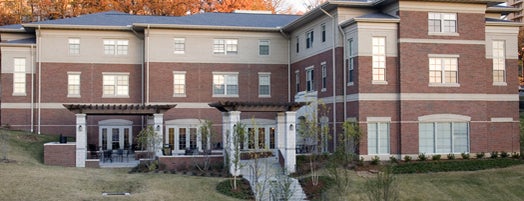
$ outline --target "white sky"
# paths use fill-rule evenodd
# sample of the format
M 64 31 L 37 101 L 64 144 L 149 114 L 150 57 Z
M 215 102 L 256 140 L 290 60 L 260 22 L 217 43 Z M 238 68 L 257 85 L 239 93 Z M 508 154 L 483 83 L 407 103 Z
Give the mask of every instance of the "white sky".
M 306 7 L 305 9 L 304 3 L 305 5 L 305 0 L 287 0 L 287 3 L 293 7 L 295 11 L 305 11 Z

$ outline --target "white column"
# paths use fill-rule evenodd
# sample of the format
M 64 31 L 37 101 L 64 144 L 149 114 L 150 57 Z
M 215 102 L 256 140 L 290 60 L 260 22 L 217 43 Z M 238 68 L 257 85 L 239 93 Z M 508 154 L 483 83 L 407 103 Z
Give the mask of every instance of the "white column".
M 285 161 L 285 165 L 286 171 L 289 175 L 289 173 L 294 173 L 296 170 L 296 116 L 296 112 L 292 111 L 294 112 L 286 112 L 285 115 L 286 128 L 285 145 L 285 157 L 284 155 Z
M 234 138 L 235 132 L 234 134 L 235 127 L 240 120 L 240 111 L 230 111 L 228 115 L 228 124 L 223 126 L 227 126 L 226 134 L 228 135 L 225 150 L 227 150 L 229 159 L 228 163 L 230 172 L 231 175 L 237 176 L 240 174 L 240 170 L 239 172 L 240 167 L 235 168 L 234 163 L 235 157 L 239 157 L 236 159 L 240 160 L 238 153 L 237 154 L 236 149 L 239 149 L 239 144 L 236 144 L 237 147 L 235 147 Z
M 229 162 L 227 157 L 226 156 L 228 153 L 229 155 L 228 148 L 228 134 L 230 126 L 229 127 L 230 122 L 229 117 L 229 113 L 227 112 L 222 112 L 222 142 L 221 144 L 223 149 L 224 163 L 224 167 L 229 167 Z
M 156 156 L 161 156 L 162 154 L 162 146 L 164 141 L 163 136 L 163 114 L 153 114 L 154 119 L 154 123 L 153 128 L 159 140 L 156 143 L 155 150 Z
M 87 155 L 87 149 L 86 151 L 87 143 L 87 137 L 86 132 L 87 134 L 86 119 L 86 114 L 76 114 L 76 167 L 85 167 L 85 163 Z
M 276 156 L 279 157 L 280 157 L 278 154 L 278 150 L 284 157 L 285 153 L 285 144 L 286 128 L 285 113 L 278 113 L 277 116 L 277 128 L 276 137 L 277 151 Z

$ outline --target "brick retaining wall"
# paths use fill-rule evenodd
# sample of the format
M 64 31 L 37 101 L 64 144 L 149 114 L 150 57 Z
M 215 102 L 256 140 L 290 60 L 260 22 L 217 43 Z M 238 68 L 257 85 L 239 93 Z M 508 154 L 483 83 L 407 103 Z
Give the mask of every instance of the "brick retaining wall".
M 70 167 L 75 167 L 76 165 L 76 143 L 72 142 L 63 144 L 61 144 L 57 142 L 52 142 L 44 144 L 44 164 L 49 165 L 61 166 Z
M 159 159 L 159 163 L 162 164 L 166 165 L 166 170 L 178 170 L 191 169 L 195 168 L 195 164 L 198 164 L 202 166 L 206 157 L 207 156 L 197 155 L 179 155 L 175 156 L 160 156 Z M 222 155 L 210 155 L 209 158 L 209 163 L 211 166 L 218 165 L 223 165 L 224 161 L 224 156 Z

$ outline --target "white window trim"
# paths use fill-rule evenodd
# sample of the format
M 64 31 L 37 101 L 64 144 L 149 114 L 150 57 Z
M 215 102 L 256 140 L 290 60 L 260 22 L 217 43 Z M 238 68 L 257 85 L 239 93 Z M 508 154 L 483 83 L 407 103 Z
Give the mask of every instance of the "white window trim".
M 173 40 L 174 49 L 173 52 L 175 54 L 185 54 L 186 44 L 186 39 L 181 37 L 175 37 Z M 182 41 L 183 46 L 183 50 L 177 50 L 176 47 L 177 42 L 176 44 L 176 42 L 177 40 Z
M 439 36 L 460 36 L 459 32 L 458 31 L 459 27 L 458 22 L 458 17 L 457 13 L 436 12 L 435 12 L 428 12 L 428 35 Z M 455 26 L 456 32 L 443 32 L 443 21 L 444 21 L 441 17 L 441 32 L 430 32 L 429 29 L 429 16 L 431 13 L 440 14 L 454 14 L 455 16 Z
M 372 53 L 372 57 L 378 56 L 382 57 L 383 56 L 384 58 L 384 80 L 375 80 L 373 77 L 374 77 L 374 73 L 373 71 L 376 67 L 376 69 L 380 69 L 380 68 L 373 66 L 374 63 L 372 58 L 372 84 L 379 85 L 386 85 L 388 84 L 387 79 L 387 37 L 385 36 L 374 36 L 373 35 L 372 40 L 375 38 L 383 38 L 384 40 L 384 51 L 383 55 L 381 54 L 373 52 Z M 372 42 L 372 46 L 374 46 L 373 41 Z
M 503 49 L 504 68 L 503 72 L 504 70 L 503 80 L 505 80 L 501 82 L 497 82 L 493 81 L 493 86 L 507 86 L 507 67 L 505 59 L 506 59 L 506 41 L 504 40 L 493 40 L 491 46 L 492 44 L 492 59 L 493 63 L 492 70 L 492 76 L 494 75 L 495 67 L 495 59 L 497 59 L 495 56 L 495 52 L 494 43 L 497 42 L 502 42 L 504 47 L 503 47 L 502 51 Z
M 66 78 L 68 79 L 67 90 L 68 91 L 67 96 L 69 98 L 80 98 L 81 96 L 81 72 L 67 72 L 68 77 Z M 69 91 L 69 84 L 70 86 L 69 80 L 69 76 L 72 75 L 78 75 L 79 77 L 79 85 L 78 83 L 79 89 L 79 94 L 70 94 Z
M 457 82 L 455 83 L 435 83 L 429 82 L 429 78 L 428 81 L 428 87 L 460 87 L 459 78 L 460 73 L 459 70 L 459 63 L 458 59 L 461 57 L 459 55 L 451 54 L 428 54 L 428 62 L 430 58 L 456 58 L 457 60 Z M 428 64 L 428 73 L 429 71 L 429 62 Z M 441 79 L 444 79 L 443 74 Z M 429 72 L 428 75 L 429 77 Z
M 122 72 L 102 72 L 102 98 L 129 98 L 130 96 L 129 97 L 131 87 L 130 86 L 131 82 L 130 77 L 130 73 Z M 107 75 L 108 76 L 128 76 L 128 88 L 127 95 L 120 95 L 112 94 L 114 95 L 104 94 L 104 88 L 103 90 L 104 85 L 103 81 L 103 77 Z M 115 94 L 117 92 L 116 88 L 115 90 Z
M 378 153 L 378 150 L 380 146 L 379 136 L 377 134 L 377 144 L 378 142 L 376 153 L 371 154 L 369 148 L 369 144 L 367 145 L 368 151 L 368 155 L 374 156 L 381 155 L 390 155 L 391 151 L 391 118 L 389 117 L 368 117 L 367 120 L 368 120 L 366 125 L 369 126 L 369 124 L 387 124 L 388 129 L 387 132 L 388 137 L 387 138 L 387 149 L 388 147 L 387 153 Z M 368 144 L 369 142 L 369 137 L 370 137 L 369 133 L 367 133 L 368 137 Z M 386 121 L 381 121 L 384 120 Z M 369 127 L 368 130 L 369 132 Z
M 212 76 L 211 80 L 212 86 L 212 97 L 225 97 L 238 98 L 240 93 L 240 85 L 239 81 L 240 81 L 238 78 L 239 72 L 212 72 Z M 236 94 L 214 94 L 214 80 L 213 80 L 215 75 L 236 75 L 237 77 L 237 81 L 238 93 Z M 227 91 L 227 89 L 225 89 L 223 90 Z
M 271 41 L 268 39 L 261 39 L 261 41 L 260 39 L 258 43 L 259 47 L 258 45 L 259 49 L 258 54 L 260 56 L 266 57 L 271 55 L 271 50 L 270 52 L 271 46 Z M 260 48 L 262 44 L 260 44 L 264 41 L 267 41 L 268 50 L 268 54 L 260 54 L 261 52 L 260 53 Z
M 27 81 L 26 77 L 27 71 L 27 59 L 25 58 L 14 58 L 13 61 L 13 85 L 12 87 L 13 91 L 12 96 L 26 96 L 27 94 Z M 23 92 L 16 92 L 14 87 L 16 82 L 15 80 L 16 74 L 23 74 L 24 80 L 23 84 L 24 84 Z M 22 71 L 16 71 L 16 61 L 19 60 L 23 60 L 24 62 L 24 70 Z
M 129 54 L 130 47 L 129 44 L 130 44 L 128 39 L 103 39 L 103 54 L 107 56 L 128 56 Z M 115 44 L 110 44 L 114 46 L 114 52 L 111 54 L 106 54 L 105 50 L 106 42 L 110 42 L 111 41 Z M 124 54 L 119 53 L 118 48 L 120 46 L 126 46 L 126 53 Z M 119 45 L 119 42 L 124 42 L 127 44 L 125 45 Z
M 79 56 L 80 54 L 80 38 L 68 38 L 68 54 L 71 56 Z M 73 53 L 71 52 L 72 48 L 71 50 L 71 45 L 78 45 L 78 53 Z M 77 40 L 79 42 L 77 43 L 72 43 L 73 40 Z
M 307 31 L 306 31 L 305 35 L 306 41 L 306 49 L 310 49 L 313 48 L 314 38 L 314 30 L 312 29 Z M 309 41 L 309 45 L 308 47 L 308 43 Z M 310 34 L 311 32 L 311 36 Z
M 321 83 L 322 87 L 321 92 L 326 92 L 327 90 L 327 63 L 325 62 L 321 62 L 321 74 L 322 72 L 321 79 Z M 324 83 L 324 77 L 326 80 L 325 86 Z
M 187 80 L 186 71 L 173 71 L 173 86 L 174 88 L 175 75 L 179 74 L 183 74 L 184 76 L 184 93 L 182 94 L 176 94 L 173 88 L 173 97 L 186 97 L 187 95 Z
M 215 55 L 238 55 L 239 53 L 239 39 L 227 38 L 215 38 L 217 39 L 213 39 L 212 54 Z M 236 52 L 234 52 L 228 53 L 228 41 L 236 41 Z M 215 50 L 216 42 L 219 41 L 223 41 L 223 44 L 219 44 L 219 45 L 223 45 L 223 48 L 224 52 L 216 52 Z
M 305 68 L 306 83 L 305 84 L 306 89 L 304 90 L 307 92 L 312 92 L 316 91 L 315 86 L 315 78 L 314 73 L 315 73 L 314 70 L 315 72 L 314 66 L 312 66 Z M 313 78 L 309 81 L 311 81 L 310 86 L 311 86 L 310 90 L 307 89 L 308 81 L 308 75 L 309 71 L 310 71 L 314 72 L 312 73 Z
M 353 50 L 354 42 L 353 38 L 349 38 L 347 42 L 348 42 L 348 49 L 349 55 L 347 61 L 348 62 L 347 65 L 347 86 L 353 86 L 355 82 L 351 81 L 350 80 L 350 70 L 353 69 L 353 80 L 355 80 L 355 65 L 354 61 L 356 57 L 356 54 L 354 54 L 354 48 Z
M 259 78 L 259 82 L 258 84 L 259 88 L 258 92 L 259 90 L 259 98 L 270 98 L 271 96 L 271 73 L 269 72 L 259 72 L 258 74 Z M 269 78 L 269 94 L 267 95 L 261 95 L 260 92 L 260 76 L 268 76 Z
M 321 26 L 321 42 L 324 43 L 327 41 L 327 28 L 326 23 L 322 23 Z
M 451 129 L 451 136 L 450 141 L 451 139 L 450 145 L 451 153 L 456 154 L 460 153 L 455 150 L 455 144 L 456 140 L 455 139 L 454 130 L 453 126 L 457 123 L 466 123 L 467 127 L 467 149 L 466 153 L 469 153 L 471 149 L 471 127 L 470 122 L 462 121 L 447 121 L 440 120 L 436 121 L 432 121 L 434 122 L 427 121 L 423 122 L 419 122 L 419 127 L 421 123 L 432 124 L 434 129 L 433 138 L 433 152 L 435 153 L 427 153 L 430 154 L 450 154 L 448 153 L 440 153 L 436 151 L 438 146 L 436 128 L 435 130 L 436 125 L 444 123 L 451 123 L 452 128 Z M 419 129 L 418 134 L 419 138 L 420 138 L 420 126 Z M 419 152 L 420 150 L 420 139 L 419 140 Z

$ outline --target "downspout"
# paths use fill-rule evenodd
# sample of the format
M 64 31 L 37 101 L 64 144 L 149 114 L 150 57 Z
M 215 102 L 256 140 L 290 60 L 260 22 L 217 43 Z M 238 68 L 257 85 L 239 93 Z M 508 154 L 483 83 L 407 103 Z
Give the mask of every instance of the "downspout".
M 281 28 L 279 30 L 282 35 L 287 41 L 287 50 L 288 56 L 287 67 L 288 73 L 287 71 L 288 91 L 288 102 L 291 102 L 291 67 L 291 63 L 290 42 L 291 44 L 290 37 L 286 34 L 285 34 Z
M 148 50 L 145 50 L 146 54 L 146 59 L 145 57 L 146 63 L 146 74 L 147 72 L 146 79 L 146 87 L 145 91 L 146 103 L 149 104 L 149 91 L 150 80 L 149 82 L 150 76 L 149 77 L 150 68 L 150 63 L 149 65 L 150 59 L 150 51 L 149 53 L 150 47 L 150 27 L 149 23 L 147 27 L 146 40 L 146 49 Z
M 336 150 L 337 144 L 337 127 L 336 122 L 337 124 L 336 115 L 337 111 L 336 106 L 336 78 L 335 80 L 336 74 L 336 58 L 335 54 L 336 50 L 336 28 L 335 26 L 336 22 L 336 18 L 323 9 L 323 8 L 319 7 L 320 10 L 325 14 L 332 19 L 333 38 L 332 41 L 332 83 L 333 87 L 332 92 L 333 99 L 332 97 L 333 113 L 332 117 L 333 119 L 333 150 Z
M 140 91 L 141 95 L 141 99 L 140 103 L 143 105 L 145 104 L 144 101 L 144 79 L 144 70 L 145 52 L 145 45 L 143 45 L 142 48 L 142 57 L 140 62 L 141 64 L 141 81 L 140 79 L 141 85 L 141 89 Z M 139 39 L 144 41 L 143 44 L 145 43 L 145 38 L 141 37 L 139 33 L 137 33 L 133 26 L 130 26 L 130 31 L 132 31 L 135 36 Z M 144 117 L 145 116 L 141 115 L 141 126 L 143 129 L 144 125 Z
M 42 65 L 41 62 L 41 29 L 39 24 L 38 28 L 37 39 L 37 47 L 38 53 L 37 51 L 38 69 L 39 76 L 38 74 L 38 99 L 37 108 L 38 118 L 37 129 L 39 136 L 41 133 L 41 76 Z
M 30 107 L 30 111 L 31 109 L 30 116 L 30 132 L 33 133 L 34 131 L 34 66 L 34 54 L 33 50 L 35 46 L 36 45 L 31 45 L 30 51 L 31 53 L 31 93 L 30 98 L 31 96 Z
M 339 30 L 343 37 L 342 48 L 343 46 L 343 84 L 342 86 L 344 90 L 343 91 L 343 104 L 344 102 L 343 109 L 344 119 L 342 120 L 346 121 L 347 119 L 347 74 L 347 57 L 346 59 L 347 54 L 346 45 L 347 39 L 346 35 L 341 26 L 337 26 Z

